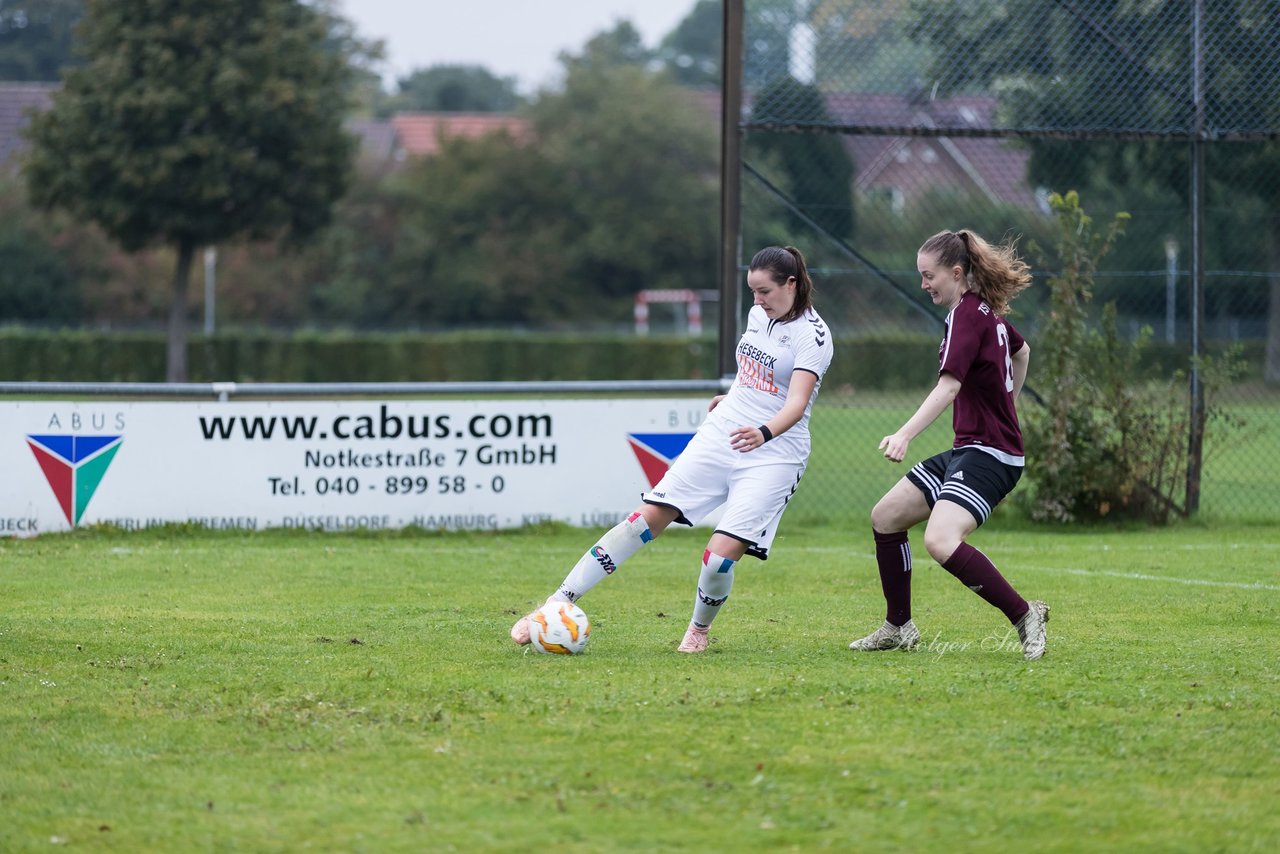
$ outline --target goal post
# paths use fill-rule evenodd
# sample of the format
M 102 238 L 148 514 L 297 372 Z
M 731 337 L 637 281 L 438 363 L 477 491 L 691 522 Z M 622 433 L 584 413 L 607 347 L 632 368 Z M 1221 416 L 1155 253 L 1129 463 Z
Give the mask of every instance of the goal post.
M 644 289 L 636 293 L 634 305 L 634 321 L 636 334 L 641 336 L 649 334 L 650 304 L 684 304 L 688 331 L 692 335 L 702 334 L 702 303 L 719 301 L 719 292 L 711 289 Z

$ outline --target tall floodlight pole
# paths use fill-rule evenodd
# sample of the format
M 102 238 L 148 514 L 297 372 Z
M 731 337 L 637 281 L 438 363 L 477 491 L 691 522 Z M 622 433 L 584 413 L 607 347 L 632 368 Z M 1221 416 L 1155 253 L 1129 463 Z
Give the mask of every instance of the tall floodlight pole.
M 734 349 L 738 336 L 739 301 L 741 290 L 738 279 L 738 269 L 740 256 L 742 143 L 740 124 L 742 103 L 744 16 L 744 0 L 723 0 L 721 83 L 721 119 L 720 292 L 718 366 L 721 377 L 732 377 L 736 371 L 736 357 Z

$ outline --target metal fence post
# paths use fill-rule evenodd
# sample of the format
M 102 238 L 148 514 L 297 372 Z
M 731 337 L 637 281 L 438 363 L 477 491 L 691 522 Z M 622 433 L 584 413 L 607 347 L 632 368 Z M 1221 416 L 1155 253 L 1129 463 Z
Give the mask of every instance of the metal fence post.
M 742 74 L 744 17 L 743 0 L 723 0 L 723 43 L 721 69 L 722 81 L 721 114 L 720 298 L 718 367 L 722 377 L 731 376 L 736 372 L 735 346 L 738 336 L 739 294 L 738 270 L 740 254 L 741 200 L 741 138 Z
M 1190 293 L 1190 355 L 1189 426 L 1185 512 L 1188 517 L 1198 513 L 1201 489 L 1205 410 L 1204 392 L 1200 366 L 1202 347 L 1201 339 L 1205 305 L 1204 300 L 1205 261 L 1204 256 L 1205 160 L 1205 108 L 1203 92 L 1203 0 L 1193 0 L 1191 28 L 1192 89 L 1194 128 L 1191 143 L 1191 181 L 1192 231 Z

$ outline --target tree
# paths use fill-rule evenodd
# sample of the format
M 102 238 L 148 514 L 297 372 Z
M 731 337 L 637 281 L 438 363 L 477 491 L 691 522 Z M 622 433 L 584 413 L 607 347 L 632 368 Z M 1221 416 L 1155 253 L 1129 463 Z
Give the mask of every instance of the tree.
M 341 54 L 326 49 L 327 18 L 297 0 L 89 0 L 82 30 L 88 64 L 69 73 L 50 110 L 35 117 L 28 132 L 32 143 L 26 173 L 34 202 L 44 207 L 65 209 L 100 226 L 127 251 L 168 244 L 176 251 L 169 316 L 168 380 L 175 383 L 186 379 L 187 285 L 195 250 L 237 237 L 302 239 L 324 225 L 347 183 L 355 141 L 342 131 L 347 66 Z
M 838 135 L 822 133 L 799 134 L 795 133 L 757 132 L 748 137 L 747 159 L 762 157 L 778 164 L 786 176 L 785 184 L 796 204 L 806 215 L 835 237 L 848 240 L 852 235 L 854 224 L 852 193 L 855 169 L 851 158 Z M 753 119 L 763 122 L 800 115 L 820 123 L 832 123 L 822 95 L 816 88 L 788 76 L 777 79 L 760 93 L 753 108 Z M 797 220 L 792 227 L 800 231 L 807 226 Z
M 694 7 L 661 42 L 654 55 L 679 83 L 692 86 L 707 86 L 717 84 L 721 77 L 723 11 L 721 0 L 698 0 Z M 791 31 L 803 19 L 797 12 L 795 0 L 754 0 L 744 6 L 744 38 L 747 45 L 743 61 L 743 85 L 746 90 L 754 91 L 789 73 Z
M 910 39 L 904 31 L 904 22 L 909 20 L 908 10 L 911 0 L 880 0 L 874 3 L 861 3 L 851 11 L 849 0 L 812 0 L 807 21 L 814 31 L 815 82 L 826 91 L 858 92 L 863 94 L 901 91 L 904 81 L 916 86 L 929 60 L 929 52 L 923 45 Z
M 1189 4 L 1180 0 L 1134 3 L 1105 0 L 1047 4 L 1033 0 L 1002 0 L 980 3 L 949 0 L 916 0 L 914 34 L 932 44 L 935 60 L 930 71 L 941 92 L 977 88 L 1001 93 L 1005 123 L 1019 127 L 1059 129 L 1193 129 Z M 1206 247 L 1207 266 L 1235 267 L 1245 258 L 1263 258 L 1270 271 L 1266 379 L 1280 383 L 1280 216 L 1274 209 L 1274 195 L 1280 184 L 1280 142 L 1215 142 L 1207 146 L 1208 197 L 1224 200 L 1215 204 L 1205 231 L 1225 235 Z M 1280 77 L 1274 73 L 1275 45 L 1280 42 L 1280 15 L 1272 5 L 1230 0 L 1214 4 L 1204 19 L 1205 104 L 1210 132 L 1247 131 L 1273 135 L 1280 130 Z M 1173 197 L 1188 208 L 1190 160 L 1187 142 L 1111 140 L 1084 145 L 1076 142 L 1035 137 L 1026 141 L 1032 155 L 1029 168 L 1031 179 L 1052 189 L 1088 189 L 1093 197 L 1129 197 L 1126 204 Z M 1263 215 L 1261 220 L 1240 217 L 1249 208 Z M 1157 255 L 1160 241 L 1150 240 L 1148 251 Z
M 514 78 L 497 76 L 484 67 L 471 65 L 436 65 L 423 69 L 418 69 L 398 81 L 398 92 L 388 100 L 387 112 L 406 111 L 482 112 L 511 112 L 522 102 L 516 91 Z
M 306 4 L 324 19 L 328 35 L 322 48 L 328 53 L 344 57 L 348 68 L 345 94 L 352 107 L 352 113 L 367 117 L 378 114 L 380 107 L 388 97 L 383 88 L 381 75 L 378 70 L 385 57 L 385 43 L 380 40 L 367 40 L 358 33 L 355 24 L 341 15 L 342 0 L 306 0 Z
M 621 19 L 611 30 L 601 31 L 588 40 L 579 55 L 566 51 L 560 53 L 559 59 L 568 73 L 602 71 L 628 65 L 643 66 L 651 59 L 652 53 L 643 43 L 641 35 L 631 22 Z
M 1058 233 L 1051 251 L 1032 241 L 1030 250 L 1044 256 L 1050 268 L 1059 270 L 1048 278 L 1050 320 L 1043 333 L 1043 354 L 1036 357 L 1044 366 L 1040 374 L 1051 395 L 1045 409 L 1029 413 L 1026 429 L 1029 449 L 1036 451 L 1035 498 L 1030 501 L 1033 519 L 1065 522 L 1108 515 L 1113 502 L 1122 507 L 1130 502 L 1139 478 L 1123 468 L 1138 460 L 1115 419 L 1125 415 L 1105 393 L 1120 385 L 1098 367 L 1106 364 L 1092 343 L 1087 322 L 1088 304 L 1093 300 L 1093 283 L 1098 264 L 1122 234 L 1129 214 L 1116 217 L 1103 232 L 1097 232 L 1075 193 L 1050 197 Z
M 37 234 L 33 234 L 20 222 L 6 221 L 0 225 L 0 314 L 7 322 L 42 323 L 74 323 L 80 319 L 81 304 L 77 284 L 65 258 Z
M 1185 488 L 1189 458 L 1187 439 L 1191 418 L 1183 375 L 1149 380 L 1142 360 L 1151 329 L 1144 328 L 1133 343 L 1118 335 L 1114 302 L 1106 304 L 1096 322 L 1089 322 L 1088 304 L 1094 300 L 1094 278 L 1100 259 L 1111 251 L 1130 219 L 1127 213 L 1117 214 L 1104 231 L 1097 230 L 1074 192 L 1050 195 L 1055 233 L 1052 247 L 1031 242 L 1028 247 L 1052 272 L 1045 284 L 1049 292 L 1049 322 L 1042 328 L 1038 350 L 1037 389 L 1049 392 L 1044 407 L 1029 407 L 1022 422 L 1028 452 L 1038 463 L 1026 472 L 1031 484 L 1018 497 L 1036 520 L 1066 523 L 1109 519 L 1135 519 L 1158 524 L 1187 512 L 1177 501 Z M 1236 355 L 1229 353 L 1224 358 L 1200 360 L 1207 387 L 1215 390 L 1239 375 Z M 1242 427 L 1242 422 L 1217 406 L 1208 407 L 1208 417 L 1224 427 Z
M 689 86 L 708 87 L 719 85 L 720 79 L 723 17 L 721 0 L 699 0 L 691 10 L 659 44 L 657 56 L 678 83 Z
M 420 324 L 526 323 L 552 327 L 627 323 L 635 293 L 644 288 L 701 288 L 714 283 L 716 258 L 717 162 L 715 125 L 686 92 L 639 61 L 642 51 L 631 27 L 623 26 L 589 41 L 582 55 L 565 57 L 564 89 L 542 91 L 526 109 L 533 128 L 527 139 L 498 135 L 476 141 L 446 140 L 440 153 L 413 166 L 401 188 L 401 229 L 389 283 L 378 296 L 383 312 L 396 311 Z
M 718 189 L 717 129 L 701 106 L 664 76 L 636 63 L 607 67 L 569 64 L 563 93 L 542 97 L 530 110 L 536 137 L 570 199 L 568 230 L 559 251 L 564 253 L 575 281 L 594 284 L 598 294 L 623 307 L 623 320 L 629 316 L 631 296 L 643 288 L 699 288 L 714 282 Z
M 49 82 L 58 80 L 64 67 L 78 64 L 74 46 L 74 29 L 84 13 L 85 0 L 19 0 L 19 2 L 0 2 L 0 80 Z

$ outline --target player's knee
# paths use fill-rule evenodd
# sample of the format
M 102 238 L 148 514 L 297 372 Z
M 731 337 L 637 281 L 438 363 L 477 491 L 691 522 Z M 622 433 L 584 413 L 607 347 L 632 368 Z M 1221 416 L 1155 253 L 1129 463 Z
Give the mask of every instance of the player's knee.
M 897 508 L 889 507 L 881 509 L 878 505 L 871 513 L 871 522 L 873 530 L 882 534 L 886 534 L 907 531 L 919 521 Z
M 886 501 L 882 500 L 873 507 L 870 517 L 873 530 L 882 533 L 890 533 L 899 530 L 897 515 Z
M 923 538 L 924 545 L 926 549 L 936 562 L 942 564 L 949 559 L 962 540 L 952 531 L 940 531 L 933 528 L 927 528 Z
M 647 528 L 650 538 L 655 538 L 661 534 L 678 515 L 676 511 L 668 507 L 646 503 L 642 505 L 628 517 L 628 521 L 634 524 L 638 522 Z

